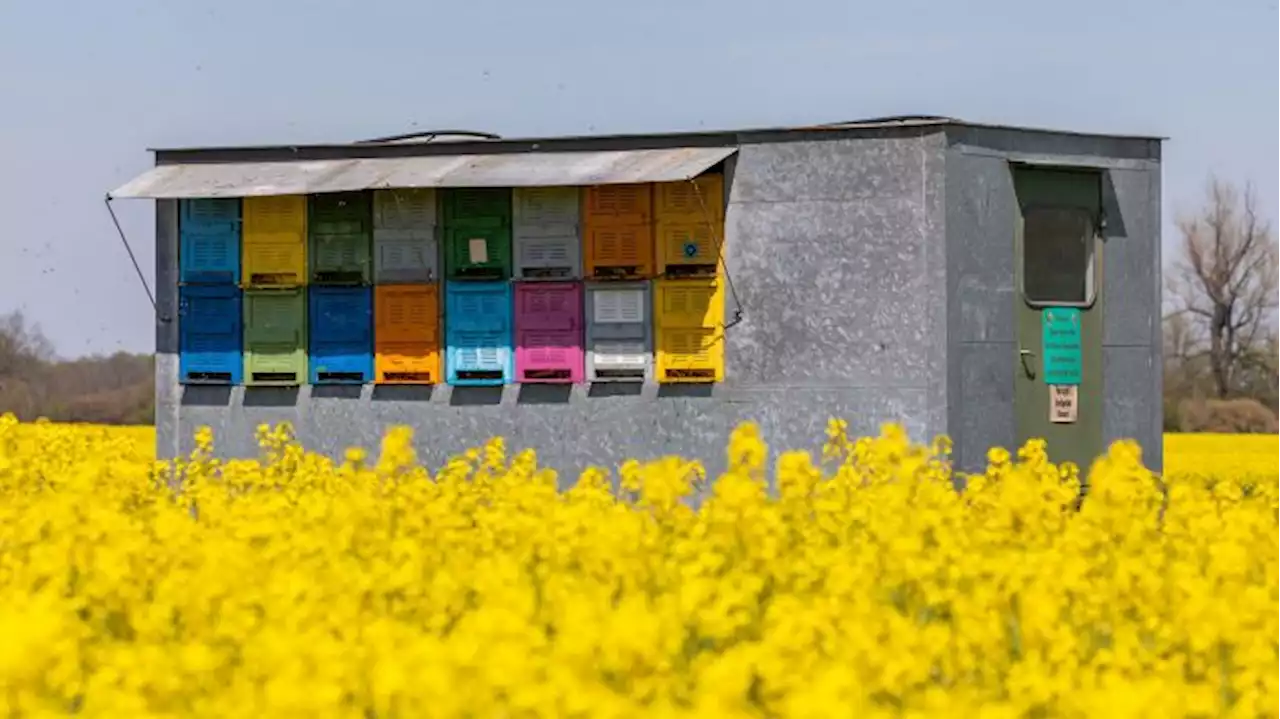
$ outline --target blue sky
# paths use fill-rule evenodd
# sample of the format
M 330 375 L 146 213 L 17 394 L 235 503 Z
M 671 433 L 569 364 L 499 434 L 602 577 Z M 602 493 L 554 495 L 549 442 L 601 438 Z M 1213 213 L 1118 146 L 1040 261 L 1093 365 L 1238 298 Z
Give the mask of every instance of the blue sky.
M 888 114 L 941 114 L 982 121 L 1165 136 L 1165 247 L 1174 239 L 1172 217 L 1198 203 L 1207 173 L 1256 184 L 1267 217 L 1277 217 L 1279 137 L 1276 0 L 1078 0 L 1062 3 L 1003 0 L 860 2 L 850 0 L 728 1 L 691 0 L 426 3 L 403 0 L 366 1 L 50 2 L 0 2 L 0 119 L 0 313 L 22 307 L 65 355 L 154 348 L 151 310 L 102 205 L 103 194 L 152 164 L 147 147 L 352 140 L 433 127 L 482 129 L 512 136 L 747 127 L 835 121 Z M 115 205 L 149 278 L 152 265 L 151 201 L 117 201 Z

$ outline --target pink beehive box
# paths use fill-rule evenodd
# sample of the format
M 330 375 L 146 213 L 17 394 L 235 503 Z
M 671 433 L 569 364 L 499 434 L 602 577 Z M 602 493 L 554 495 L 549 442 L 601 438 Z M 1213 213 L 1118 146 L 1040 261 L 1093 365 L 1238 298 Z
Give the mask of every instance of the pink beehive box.
M 517 284 L 515 294 L 516 376 L 520 383 L 580 383 L 584 381 L 585 356 L 583 342 L 582 287 L 580 283 L 566 282 L 529 282 Z

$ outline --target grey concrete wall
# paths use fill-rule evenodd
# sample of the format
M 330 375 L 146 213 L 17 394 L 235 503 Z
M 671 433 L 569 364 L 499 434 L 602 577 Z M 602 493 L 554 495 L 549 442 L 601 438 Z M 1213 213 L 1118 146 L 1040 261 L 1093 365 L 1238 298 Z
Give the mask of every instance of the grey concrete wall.
M 1144 448 L 1144 461 L 1154 469 L 1162 468 L 1162 432 L 1160 306 L 1160 149 L 1156 141 L 979 128 L 952 129 L 946 160 L 947 285 L 953 301 L 949 309 L 949 419 L 958 467 L 966 472 L 982 469 L 988 447 L 1015 448 L 1014 404 L 1015 338 L 1014 235 L 1017 207 L 1008 161 L 1015 160 L 1106 168 L 1103 201 L 1108 220 L 1102 258 L 1105 300 L 1103 322 L 1104 444 L 1124 437 L 1138 440 Z
M 885 132 L 870 137 L 744 144 L 728 169 L 729 191 L 725 241 L 728 271 L 735 292 L 725 294 L 729 318 L 740 302 L 743 320 L 726 331 L 727 382 L 714 388 L 643 386 L 635 395 L 610 386 L 471 388 L 302 388 L 298 390 L 183 388 L 177 385 L 176 334 L 172 328 L 157 329 L 165 338 L 157 366 L 157 430 L 161 456 L 187 453 L 198 426 L 210 425 L 222 456 L 254 456 L 254 428 L 263 423 L 291 422 L 305 446 L 334 455 L 351 445 L 375 449 L 382 431 L 394 423 L 414 426 L 420 456 L 431 468 L 495 435 L 505 436 L 511 449 L 536 448 L 543 465 L 562 471 L 562 482 L 590 464 L 612 467 L 626 458 L 647 459 L 673 453 L 702 459 L 713 475 L 723 467 L 728 433 L 744 419 L 759 423 L 772 448 L 820 450 L 828 418 L 846 418 L 855 433 L 874 433 L 881 422 L 896 420 L 922 441 L 945 430 L 948 419 L 943 172 L 946 136 L 935 129 Z M 160 221 L 157 228 L 157 275 L 163 306 L 176 306 L 176 224 Z
M 1135 439 L 1142 445 L 1144 462 L 1153 469 L 1163 469 L 1163 373 L 1161 315 L 1162 264 L 1161 211 L 1161 179 L 1158 165 L 1144 169 L 1116 169 L 1108 172 L 1109 182 L 1105 184 L 1104 208 L 1109 217 L 1103 260 L 1107 295 L 1103 327 L 1103 361 L 1105 393 L 1103 423 L 1104 443 L 1127 438 Z
M 952 300 L 948 308 L 948 344 L 950 348 L 948 407 L 955 466 L 964 471 L 981 470 L 988 448 L 999 446 L 1012 449 L 1016 438 L 1014 416 L 1015 294 L 1014 239 L 1013 230 L 1017 210 L 1012 179 L 1004 158 L 969 154 L 952 147 L 946 158 L 947 287 Z
M 156 227 L 155 272 L 157 310 L 156 317 L 155 396 L 155 422 L 157 438 L 157 458 L 172 458 L 179 453 L 180 439 L 189 439 L 192 432 L 181 425 L 181 413 L 182 387 L 178 384 L 179 372 L 178 277 L 179 236 L 178 232 L 179 210 L 177 200 L 155 200 Z

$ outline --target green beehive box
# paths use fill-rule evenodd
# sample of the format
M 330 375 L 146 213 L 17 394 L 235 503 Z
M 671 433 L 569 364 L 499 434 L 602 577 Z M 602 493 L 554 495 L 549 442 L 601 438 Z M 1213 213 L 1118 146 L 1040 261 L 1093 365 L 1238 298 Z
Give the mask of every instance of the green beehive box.
M 309 247 L 308 256 L 310 283 L 324 285 L 368 285 L 371 279 L 372 211 L 371 193 L 365 192 L 313 194 L 308 200 L 308 216 L 307 220 Z
M 307 374 L 307 311 L 305 290 L 301 288 L 246 290 L 243 303 L 244 321 L 244 382 L 250 386 L 297 386 L 305 383 Z
M 511 225 L 499 226 L 449 226 L 445 228 L 444 235 L 446 276 L 451 279 L 504 280 L 510 278 L 512 262 L 511 239 Z

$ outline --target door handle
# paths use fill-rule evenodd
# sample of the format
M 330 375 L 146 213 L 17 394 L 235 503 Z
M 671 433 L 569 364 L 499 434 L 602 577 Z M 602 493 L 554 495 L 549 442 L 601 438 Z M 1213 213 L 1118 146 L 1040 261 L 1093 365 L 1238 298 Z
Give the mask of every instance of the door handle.
M 1035 371 L 1028 361 L 1029 357 L 1034 356 L 1034 353 L 1029 350 L 1020 348 L 1019 353 L 1020 361 L 1024 372 L 1029 379 L 1035 379 L 1036 376 Z

